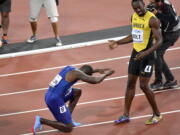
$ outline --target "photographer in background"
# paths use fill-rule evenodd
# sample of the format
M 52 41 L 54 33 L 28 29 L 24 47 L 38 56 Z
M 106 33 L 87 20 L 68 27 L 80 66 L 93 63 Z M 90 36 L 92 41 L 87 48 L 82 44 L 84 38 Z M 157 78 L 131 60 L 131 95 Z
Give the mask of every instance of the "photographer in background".
M 147 10 L 153 12 L 160 21 L 161 23 L 162 34 L 163 38 L 163 42 L 161 46 L 157 49 L 157 57 L 155 61 L 155 78 L 154 82 L 150 85 L 150 87 L 152 90 L 156 90 L 169 89 L 177 87 L 177 81 L 174 77 L 165 61 L 164 56 L 165 53 L 168 48 L 174 45 L 174 43 L 178 40 L 180 33 L 180 21 L 172 4 L 167 0 L 150 0 L 150 4 L 147 6 Z M 164 84 L 163 82 L 162 74 L 163 74 L 164 74 L 166 80 Z

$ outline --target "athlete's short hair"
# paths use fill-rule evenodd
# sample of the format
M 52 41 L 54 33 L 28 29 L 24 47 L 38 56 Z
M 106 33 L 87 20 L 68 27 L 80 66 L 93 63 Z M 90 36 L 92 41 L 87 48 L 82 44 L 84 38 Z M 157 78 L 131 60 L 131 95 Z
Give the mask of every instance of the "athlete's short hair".
M 131 3 L 132 4 L 135 2 L 140 2 L 144 4 L 145 5 L 144 1 L 142 0 L 132 0 Z
M 143 2 L 143 0 L 132 0 L 132 4 L 134 2 L 139 2 L 137 1 Z
M 155 0 L 155 2 L 164 2 L 164 0 Z
M 93 74 L 93 70 L 92 66 L 88 65 L 83 65 L 80 69 L 85 73 L 89 75 L 92 75 Z

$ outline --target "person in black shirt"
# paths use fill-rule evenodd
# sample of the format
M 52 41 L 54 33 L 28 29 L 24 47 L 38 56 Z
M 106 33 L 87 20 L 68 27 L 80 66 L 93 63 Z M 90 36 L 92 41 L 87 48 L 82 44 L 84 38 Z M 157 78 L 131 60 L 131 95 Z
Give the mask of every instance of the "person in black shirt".
M 167 49 L 173 45 L 178 40 L 180 32 L 180 21 L 172 4 L 167 0 L 151 0 L 152 1 L 155 7 L 152 12 L 153 12 L 160 21 L 161 23 L 162 34 L 163 38 L 163 42 L 161 46 L 157 49 L 157 57 L 155 61 L 155 78 L 154 82 L 150 85 L 150 87 L 152 90 L 156 90 L 169 89 L 177 87 L 177 79 L 176 81 L 168 66 L 164 58 L 164 55 Z M 162 74 L 164 74 L 166 80 L 164 84 Z

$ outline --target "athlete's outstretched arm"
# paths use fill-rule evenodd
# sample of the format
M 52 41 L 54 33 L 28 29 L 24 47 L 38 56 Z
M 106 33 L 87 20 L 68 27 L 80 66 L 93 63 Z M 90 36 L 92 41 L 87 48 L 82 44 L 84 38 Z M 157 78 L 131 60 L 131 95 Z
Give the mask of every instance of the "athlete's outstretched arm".
M 95 69 L 94 68 L 93 73 L 97 73 L 104 74 L 106 70 L 107 71 L 112 69 L 106 68 L 103 69 Z
M 115 71 L 110 69 L 105 71 L 104 72 L 104 73 L 97 77 L 91 76 L 88 75 L 81 71 L 76 70 L 75 73 L 75 75 L 78 80 L 83 80 L 81 81 L 87 82 L 93 84 L 100 83 L 101 82 L 107 77 L 113 74 L 114 72 Z
M 112 40 L 108 41 L 110 42 L 109 47 L 111 49 L 113 49 L 119 46 L 119 45 L 128 44 L 126 43 L 131 43 L 133 41 L 132 36 L 131 34 L 126 37 L 117 41 Z

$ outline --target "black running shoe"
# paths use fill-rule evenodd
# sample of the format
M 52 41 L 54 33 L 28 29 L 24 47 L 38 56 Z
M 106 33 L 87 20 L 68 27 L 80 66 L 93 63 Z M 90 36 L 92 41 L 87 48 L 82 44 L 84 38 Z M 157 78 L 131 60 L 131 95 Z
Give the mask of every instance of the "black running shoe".
M 170 89 L 177 88 L 178 87 L 177 80 L 172 80 L 174 81 L 166 81 L 163 85 L 164 89 Z
M 163 83 L 160 81 L 155 81 L 151 84 L 150 85 L 150 89 L 154 91 L 163 89 L 164 87 L 163 88 Z

